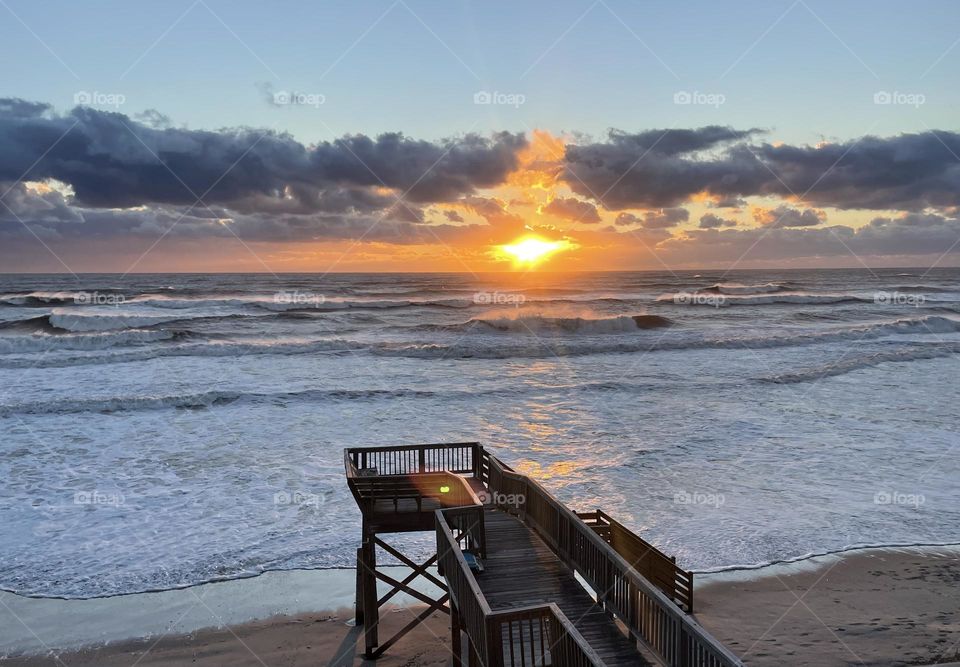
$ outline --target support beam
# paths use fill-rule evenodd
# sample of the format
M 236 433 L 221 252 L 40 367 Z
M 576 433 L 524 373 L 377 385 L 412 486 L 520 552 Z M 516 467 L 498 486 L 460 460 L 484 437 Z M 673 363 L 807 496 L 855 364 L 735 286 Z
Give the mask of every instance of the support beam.
M 365 656 L 373 657 L 375 647 L 379 644 L 378 637 L 379 610 L 377 603 L 376 576 L 376 553 L 373 539 L 365 539 L 361 548 L 362 556 L 362 588 Z
M 362 624 L 364 635 L 364 657 L 371 660 L 378 658 L 401 638 L 435 612 L 450 613 L 446 583 L 427 571 L 437 560 L 436 554 L 419 564 L 377 536 L 375 532 L 365 528 L 363 542 L 357 553 L 357 605 L 355 617 L 358 627 Z M 425 604 L 426 608 L 392 637 L 381 644 L 379 638 L 379 608 L 399 592 L 405 593 Z M 411 568 L 412 572 L 399 581 L 377 568 L 376 550 L 378 546 Z M 439 598 L 435 599 L 413 587 L 411 583 L 420 576 L 444 591 Z M 378 599 L 377 580 L 390 584 L 392 590 Z

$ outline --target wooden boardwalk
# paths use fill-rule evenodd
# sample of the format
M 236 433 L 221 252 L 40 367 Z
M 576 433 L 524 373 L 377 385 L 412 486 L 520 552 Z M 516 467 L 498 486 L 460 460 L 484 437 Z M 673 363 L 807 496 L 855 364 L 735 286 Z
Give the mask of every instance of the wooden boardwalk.
M 484 560 L 485 571 L 476 577 L 477 583 L 494 612 L 521 607 L 555 603 L 608 666 L 627 665 L 636 666 L 651 665 L 604 610 L 585 590 L 572 573 L 540 538 L 517 518 L 497 509 L 487 509 L 485 519 L 487 534 L 487 556 Z
M 437 611 L 450 614 L 452 664 L 487 667 L 607 667 L 661 665 L 673 667 L 742 667 L 742 663 L 693 620 L 693 574 L 601 510 L 578 515 L 529 477 L 513 470 L 477 442 L 347 449 L 344 454 L 347 482 L 363 516 L 361 547 L 357 551 L 357 623 L 363 625 L 367 658 L 377 659 L 423 619 Z M 393 637 L 382 641 L 378 633 L 379 609 L 401 590 L 427 606 Z M 434 530 L 438 552 L 422 563 L 415 562 L 383 539 L 391 533 Z M 413 572 L 400 581 L 376 566 L 380 550 L 410 566 Z M 425 595 L 411 584 L 423 577 L 443 592 L 436 598 Z M 377 581 L 391 585 L 390 593 L 379 596 Z

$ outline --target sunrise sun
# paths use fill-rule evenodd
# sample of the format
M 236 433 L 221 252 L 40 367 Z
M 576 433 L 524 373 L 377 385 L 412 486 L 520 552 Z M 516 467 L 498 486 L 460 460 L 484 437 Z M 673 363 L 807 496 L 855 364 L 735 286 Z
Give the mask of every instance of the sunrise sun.
M 566 239 L 553 241 L 534 236 L 524 236 L 509 244 L 497 246 L 497 253 L 500 258 L 513 261 L 515 265 L 530 267 L 541 263 L 556 253 L 576 248 L 575 244 Z

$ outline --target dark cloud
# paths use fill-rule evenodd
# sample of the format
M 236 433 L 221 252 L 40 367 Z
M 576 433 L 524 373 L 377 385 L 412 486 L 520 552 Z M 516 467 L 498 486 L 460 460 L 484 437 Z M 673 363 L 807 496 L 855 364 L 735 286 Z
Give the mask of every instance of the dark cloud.
M 649 229 L 664 229 L 673 227 L 689 219 L 689 212 L 683 208 L 671 208 L 669 209 L 662 209 L 655 211 L 650 211 L 645 214 L 642 221 L 642 227 Z
M 591 224 L 595 224 L 600 222 L 600 217 L 594 205 L 574 198 L 564 198 L 560 197 L 553 200 L 543 208 L 543 212 L 553 215 L 560 218 L 576 222 Z
M 771 209 L 755 209 L 754 214 L 754 219 L 763 226 L 780 227 L 804 227 L 817 226 L 826 220 L 826 214 L 822 211 L 811 209 L 800 210 L 784 205 Z
M 852 209 L 893 209 L 914 211 L 960 205 L 960 133 L 934 131 L 883 138 L 868 136 L 855 140 L 811 146 L 798 146 L 748 143 L 757 131 L 736 131 L 729 128 L 707 127 L 699 129 L 644 132 L 632 135 L 613 131 L 605 142 L 571 145 L 566 148 L 566 167 L 562 177 L 578 195 L 598 198 L 608 209 L 649 208 L 677 205 L 703 191 L 726 203 L 747 196 L 801 196 L 812 205 Z
M 615 219 L 615 224 L 620 226 L 635 225 L 639 225 L 645 229 L 667 229 L 673 227 L 689 219 L 689 212 L 683 208 L 672 208 L 649 211 L 640 216 L 625 212 L 621 212 Z
M 713 214 L 707 213 L 700 217 L 699 226 L 702 229 L 711 229 L 725 227 L 732 227 L 737 226 L 737 222 L 734 220 L 723 218 Z
M 84 221 L 82 213 L 71 206 L 67 197 L 60 191 L 35 184 L 29 185 L 21 183 L 0 183 L 0 194 L 4 194 L 0 202 L 0 221 L 8 222 L 69 223 L 79 223 Z
M 445 210 L 443 213 L 446 219 L 451 222 L 464 222 L 463 218 L 460 214 L 455 211 L 449 210 Z
M 490 226 L 503 227 L 522 227 L 524 223 L 523 218 L 507 210 L 504 202 L 496 198 L 475 196 L 465 197 L 459 202 L 468 209 L 484 218 Z
M 691 195 L 704 190 L 723 197 L 739 195 L 744 189 L 752 190 L 768 180 L 770 175 L 752 155 L 740 155 L 725 147 L 732 143 L 752 137 L 758 130 L 738 131 L 727 127 L 709 126 L 694 130 L 654 130 L 631 135 L 618 131 L 611 131 L 606 142 L 567 146 L 565 154 L 566 168 L 561 176 L 573 191 L 583 196 L 596 198 L 608 209 L 673 207 L 686 201 Z M 721 150 L 725 157 L 700 158 L 700 153 Z
M 153 126 L 159 118 L 152 117 L 149 125 L 122 115 L 79 106 L 66 115 L 54 115 L 48 106 L 17 100 L 0 100 L 0 180 L 17 180 L 25 175 L 28 180 L 56 179 L 72 186 L 79 204 L 100 207 L 127 207 L 145 204 L 192 204 L 198 196 L 208 203 L 256 202 L 268 207 L 268 200 L 298 199 L 303 207 L 322 200 L 328 190 L 387 187 L 406 194 L 406 198 L 417 203 L 447 201 L 502 182 L 517 165 L 517 152 L 527 144 L 523 135 L 502 132 L 488 138 L 472 135 L 436 142 L 412 139 L 399 133 L 387 133 L 374 138 L 358 134 L 308 147 L 284 133 L 242 127 L 212 131 Z

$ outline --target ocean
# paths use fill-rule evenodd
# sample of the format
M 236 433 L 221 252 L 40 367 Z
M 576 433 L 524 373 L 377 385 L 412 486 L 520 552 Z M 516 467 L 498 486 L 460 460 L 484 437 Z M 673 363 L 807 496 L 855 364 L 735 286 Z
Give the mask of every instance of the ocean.
M 959 543 L 960 270 L 864 270 L 717 271 L 555 274 L 107 275 L 5 275 L 0 285 L 0 589 L 33 596 L 93 597 L 172 588 L 275 570 L 351 566 L 359 540 L 359 514 L 343 478 L 343 447 L 479 440 L 578 510 L 603 509 L 697 572 L 751 566 L 864 545 Z M 433 536 L 424 533 L 394 540 L 413 554 L 427 554 Z

